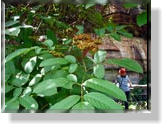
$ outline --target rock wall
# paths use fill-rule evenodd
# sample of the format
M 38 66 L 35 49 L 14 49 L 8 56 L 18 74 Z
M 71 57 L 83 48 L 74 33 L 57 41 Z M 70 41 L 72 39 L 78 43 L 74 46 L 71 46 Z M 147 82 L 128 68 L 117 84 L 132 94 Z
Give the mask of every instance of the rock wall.
M 140 63 L 143 68 L 144 72 L 144 74 L 140 74 L 130 71 L 128 71 L 128 74 L 130 78 L 133 83 L 139 83 L 139 82 L 147 72 L 147 41 L 141 38 L 135 38 L 137 37 L 131 38 L 121 37 L 121 41 L 117 41 L 110 37 L 105 37 L 101 40 L 103 41 L 102 45 L 99 46 L 99 49 L 107 51 L 107 57 L 108 59 L 115 58 L 130 58 L 135 60 L 139 63 Z M 115 80 L 118 73 L 119 67 L 115 65 L 105 65 L 106 71 L 106 73 L 105 78 L 108 80 L 113 81 Z

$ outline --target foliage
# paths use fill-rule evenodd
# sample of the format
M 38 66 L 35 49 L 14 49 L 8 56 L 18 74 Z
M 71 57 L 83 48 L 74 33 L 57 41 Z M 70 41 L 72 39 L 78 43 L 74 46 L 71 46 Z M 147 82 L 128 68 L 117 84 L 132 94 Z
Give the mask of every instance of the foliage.
M 90 3 L 85 5 L 82 4 L 77 6 L 73 5 L 56 4 L 31 6 L 26 7 L 22 5 L 18 6 L 19 7 L 10 6 L 6 8 L 6 17 L 5 32 L 7 45 L 6 46 L 9 50 L 6 51 L 5 66 L 5 82 L 6 110 L 10 111 L 12 110 L 16 110 L 20 112 L 28 111 L 53 112 L 81 112 L 89 111 L 87 112 L 95 112 L 98 110 L 113 112 L 123 110 L 123 106 L 114 100 L 119 100 L 126 101 L 126 97 L 123 91 L 119 89 L 116 85 L 111 82 L 104 79 L 105 73 L 105 69 L 104 64 L 107 62 L 106 57 L 107 52 L 98 49 L 98 45 L 102 43 L 101 37 L 108 35 L 117 40 L 121 40 L 121 36 L 132 38 L 132 34 L 128 32 L 125 25 L 110 24 L 95 7 L 95 4 Z M 128 59 L 116 60 L 111 58 L 110 63 L 125 67 L 130 70 L 141 73 L 143 72 L 141 66 L 135 61 Z M 92 27 L 90 32 L 87 32 L 87 26 L 86 22 L 91 23 Z M 90 33 L 97 35 L 93 37 Z M 141 26 L 143 23 L 139 22 Z M 81 25 L 82 22 L 85 25 Z

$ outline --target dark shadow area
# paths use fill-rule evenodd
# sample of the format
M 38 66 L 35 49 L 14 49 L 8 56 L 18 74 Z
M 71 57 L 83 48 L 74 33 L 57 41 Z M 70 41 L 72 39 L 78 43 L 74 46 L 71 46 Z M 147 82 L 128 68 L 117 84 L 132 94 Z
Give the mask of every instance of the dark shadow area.
M 153 9 L 152 12 L 152 26 L 151 30 L 152 34 L 151 45 L 151 52 L 152 56 L 151 61 L 151 66 L 152 72 L 151 77 L 152 82 L 151 83 L 151 113 L 143 113 L 143 111 L 139 112 L 132 112 L 119 114 L 103 113 L 92 114 L 88 113 L 79 114 L 69 113 L 61 113 L 49 114 L 43 113 L 30 114 L 26 113 L 22 114 L 11 114 L 10 117 L 11 122 L 27 122 L 25 123 L 32 122 L 44 122 L 64 123 L 80 121 L 89 123 L 101 121 L 102 122 L 110 122 L 114 121 L 114 123 L 117 122 L 137 122 L 135 123 L 144 122 L 146 123 L 151 122 L 159 122 L 161 113 L 159 106 L 161 105 L 160 96 L 160 92 L 161 86 L 160 88 L 161 83 L 160 80 L 161 76 L 160 71 L 160 65 L 159 63 L 161 59 L 160 54 L 159 54 L 161 50 L 160 49 L 161 42 L 159 36 L 160 38 L 160 24 L 159 20 L 161 16 L 160 11 L 156 9 L 157 10 Z

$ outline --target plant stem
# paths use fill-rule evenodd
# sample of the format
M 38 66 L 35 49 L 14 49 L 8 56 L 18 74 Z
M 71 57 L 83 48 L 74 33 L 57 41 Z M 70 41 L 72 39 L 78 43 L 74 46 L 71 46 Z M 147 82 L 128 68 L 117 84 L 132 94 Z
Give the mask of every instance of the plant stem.
M 83 98 L 84 94 L 83 89 L 83 84 L 81 84 L 81 102 L 85 101 L 84 100 L 84 96 Z
M 85 72 L 83 76 L 81 87 L 81 101 L 85 100 L 84 99 L 83 95 L 84 97 L 84 95 L 83 82 L 85 78 L 85 74 L 87 71 L 86 65 L 84 59 L 82 59 L 82 61 L 84 68 Z

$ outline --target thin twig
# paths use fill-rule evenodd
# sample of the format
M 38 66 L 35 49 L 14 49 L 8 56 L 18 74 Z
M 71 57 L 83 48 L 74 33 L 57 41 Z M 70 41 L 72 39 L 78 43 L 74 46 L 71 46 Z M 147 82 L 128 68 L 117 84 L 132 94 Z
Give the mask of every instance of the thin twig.
M 37 33 L 43 21 L 43 20 L 42 18 L 35 32 L 36 33 Z M 49 6 L 46 14 L 47 16 L 50 10 L 50 6 Z

